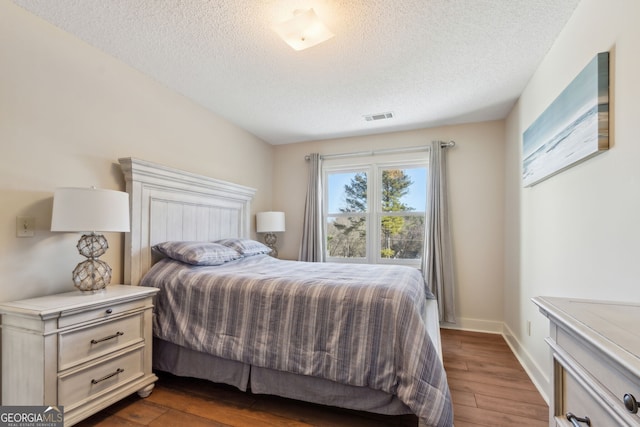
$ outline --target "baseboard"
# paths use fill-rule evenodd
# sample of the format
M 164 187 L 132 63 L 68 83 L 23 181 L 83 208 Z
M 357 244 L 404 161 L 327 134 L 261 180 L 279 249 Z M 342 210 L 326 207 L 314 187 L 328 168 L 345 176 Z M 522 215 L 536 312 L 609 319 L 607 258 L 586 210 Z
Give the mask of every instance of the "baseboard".
M 497 334 L 501 334 L 519 362 L 547 404 L 549 404 L 548 390 L 550 390 L 550 382 L 549 378 L 535 362 L 510 329 L 503 322 L 482 320 L 465 318 L 458 318 L 456 324 L 441 322 L 440 328 Z
M 439 323 L 441 328 L 462 330 L 475 332 L 479 332 L 499 334 L 503 334 L 503 322 L 466 318 L 456 318 L 456 324 L 444 322 Z
M 522 346 L 508 326 L 505 323 L 504 329 L 502 334 L 505 340 L 539 392 L 547 404 L 550 402 L 548 393 L 550 389 L 550 379 L 533 359 L 523 346 Z

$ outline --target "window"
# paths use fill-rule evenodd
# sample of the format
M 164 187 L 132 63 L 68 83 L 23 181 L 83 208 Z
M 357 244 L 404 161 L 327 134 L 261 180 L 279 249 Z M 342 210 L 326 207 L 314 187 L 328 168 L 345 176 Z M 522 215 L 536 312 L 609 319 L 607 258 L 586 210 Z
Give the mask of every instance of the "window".
M 419 265 L 424 247 L 424 229 L 425 223 L 427 170 L 426 159 L 418 162 L 386 163 L 379 163 L 364 165 L 337 165 L 324 167 L 324 221 L 326 241 L 326 260 L 337 262 L 387 263 Z

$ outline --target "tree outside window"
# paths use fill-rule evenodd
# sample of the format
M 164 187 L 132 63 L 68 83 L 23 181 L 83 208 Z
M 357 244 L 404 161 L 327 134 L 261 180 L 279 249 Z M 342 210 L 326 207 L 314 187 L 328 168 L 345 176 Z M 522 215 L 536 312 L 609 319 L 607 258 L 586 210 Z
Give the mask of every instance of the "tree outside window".
M 341 171 L 329 172 L 326 176 L 328 211 L 326 216 L 327 258 L 334 261 L 346 260 L 358 260 L 362 262 L 383 262 L 416 263 L 422 258 L 426 202 L 426 166 L 409 166 L 403 167 L 379 165 L 372 165 L 367 170 Z M 380 236 L 373 240 L 368 236 Z

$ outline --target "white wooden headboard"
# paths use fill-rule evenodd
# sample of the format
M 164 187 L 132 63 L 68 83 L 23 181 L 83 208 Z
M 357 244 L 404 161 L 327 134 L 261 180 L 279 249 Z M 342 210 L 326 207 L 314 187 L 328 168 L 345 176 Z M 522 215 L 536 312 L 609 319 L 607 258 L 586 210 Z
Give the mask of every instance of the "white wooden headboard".
M 171 240 L 211 241 L 231 237 L 249 237 L 251 212 L 250 205 L 256 190 L 251 188 L 179 170 L 133 158 L 120 158 L 119 162 L 126 181 L 126 190 L 130 196 L 131 218 L 131 232 L 125 235 L 125 254 L 124 271 L 126 284 L 139 285 L 141 279 L 153 263 L 151 248 L 155 244 Z

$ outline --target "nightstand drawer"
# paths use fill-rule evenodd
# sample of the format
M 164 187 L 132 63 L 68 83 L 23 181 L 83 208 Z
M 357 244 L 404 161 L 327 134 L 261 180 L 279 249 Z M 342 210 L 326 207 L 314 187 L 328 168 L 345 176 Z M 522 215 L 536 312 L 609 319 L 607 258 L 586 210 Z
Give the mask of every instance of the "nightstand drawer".
M 143 309 L 148 302 L 148 299 L 142 299 L 133 301 L 121 303 L 116 303 L 109 305 L 105 305 L 97 308 L 70 314 L 65 314 L 58 319 L 58 327 L 63 328 L 84 322 L 103 319 L 107 319 L 130 311 Z
M 58 370 L 60 371 L 129 346 L 143 341 L 143 318 L 141 312 L 131 316 L 122 317 L 89 327 L 59 333 L 59 365 Z
M 144 349 L 141 347 L 133 351 L 128 352 L 109 360 L 102 362 L 98 365 L 93 366 L 63 374 L 58 375 L 58 404 L 65 406 L 65 411 L 69 411 L 93 399 L 110 392 L 144 375 L 143 367 Z

